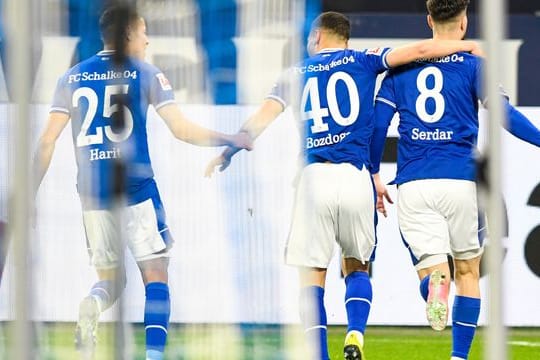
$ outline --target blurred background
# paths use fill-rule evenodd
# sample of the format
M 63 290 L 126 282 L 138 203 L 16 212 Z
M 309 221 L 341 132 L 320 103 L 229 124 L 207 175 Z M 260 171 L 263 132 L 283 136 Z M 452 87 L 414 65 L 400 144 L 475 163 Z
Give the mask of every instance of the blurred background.
M 195 147 L 176 141 L 154 111 L 149 114 L 148 127 L 151 158 L 175 243 L 170 268 L 172 310 L 167 359 L 300 359 L 298 327 L 296 271 L 283 265 L 282 256 L 288 230 L 293 197 L 292 183 L 297 170 L 298 136 L 292 113 L 287 111 L 258 139 L 253 153 L 242 152 L 229 170 L 210 179 L 202 178 L 206 164 L 221 150 Z M 432 36 L 426 22 L 425 0 L 365 0 L 140 0 L 132 1 L 146 20 L 149 43 L 146 60 L 163 70 L 174 89 L 177 102 L 190 119 L 202 125 L 229 133 L 234 133 L 269 92 L 274 82 L 286 68 L 306 55 L 305 44 L 311 21 L 322 11 L 342 11 L 352 20 L 351 48 L 361 49 L 382 46 L 395 46 Z M 36 200 L 36 223 L 30 230 L 27 256 L 23 261 L 30 270 L 30 317 L 35 323 L 35 359 L 76 359 L 72 334 L 80 301 L 97 277 L 88 260 L 80 207 L 76 189 L 76 167 L 69 128 L 60 137 L 50 168 Z M 508 342 L 512 359 L 540 359 L 540 169 L 540 151 L 504 133 L 503 137 L 502 190 L 506 206 L 506 226 L 504 267 L 504 321 L 512 330 Z M 31 2 L 29 38 L 31 85 L 30 129 L 26 139 L 31 153 L 44 124 L 58 78 L 72 66 L 102 49 L 98 26 L 100 12 L 113 1 L 97 0 L 35 0 Z M 369 323 L 374 327 L 370 359 L 389 359 L 395 344 L 411 342 L 426 327 L 423 304 L 417 294 L 417 279 L 397 229 L 395 208 L 390 208 L 388 219 L 382 219 L 377 232 L 380 243 L 372 273 L 375 296 Z M 10 76 L 8 51 L 17 31 L 16 22 L 7 17 L 3 0 L 0 22 L 0 238 L 7 257 L 0 290 L 0 358 L 6 358 L 11 342 L 7 325 L 15 319 L 16 268 L 6 230 L 15 215 L 29 218 L 29 214 L 13 214 L 8 201 L 11 191 L 23 191 L 13 183 L 16 136 L 11 93 L 17 79 Z M 513 0 L 508 2 L 506 21 L 507 37 L 502 44 L 503 84 L 512 102 L 540 128 L 540 0 Z M 144 330 L 141 326 L 145 292 L 134 261 L 127 255 L 128 282 L 122 305 L 130 358 L 143 360 Z M 326 300 L 329 323 L 335 325 L 336 343 L 331 345 L 340 355 L 346 319 L 343 303 L 344 289 L 337 257 L 329 270 Z M 394 125 L 390 132 L 381 175 L 389 181 L 395 171 L 397 132 Z M 114 359 L 113 329 L 104 325 L 101 333 L 99 359 Z M 478 0 L 470 1 L 468 38 L 481 40 Z M 118 309 L 112 308 L 101 317 L 107 325 L 118 319 Z M 482 340 L 476 340 L 471 359 L 480 359 L 483 353 Z M 435 359 L 428 348 L 415 359 Z M 486 312 L 482 311 L 480 324 L 487 325 Z M 449 332 L 441 345 L 449 347 Z M 401 341 L 395 333 L 406 335 Z

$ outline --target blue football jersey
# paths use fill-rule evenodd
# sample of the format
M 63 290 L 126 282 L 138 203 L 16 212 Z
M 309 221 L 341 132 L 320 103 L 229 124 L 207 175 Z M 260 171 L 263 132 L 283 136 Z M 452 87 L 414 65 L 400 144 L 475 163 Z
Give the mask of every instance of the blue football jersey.
M 389 71 L 375 100 L 393 108 L 400 115 L 397 172 L 395 183 L 399 184 L 414 180 L 443 178 L 471 180 L 475 180 L 475 152 L 478 134 L 478 110 L 481 87 L 480 75 L 481 59 L 475 56 L 467 53 L 458 53 L 441 58 L 418 61 Z
M 301 121 L 300 127 L 303 133 L 303 148 L 307 164 L 317 162 L 350 163 L 361 169 L 365 166 L 369 168 L 369 146 L 371 134 L 373 130 L 373 113 L 374 91 L 377 75 L 387 70 L 386 56 L 389 48 L 379 48 L 362 51 L 346 49 L 325 49 L 288 70 L 274 87 L 268 97 L 281 102 L 284 107 L 291 105 Z
M 171 86 L 159 69 L 147 63 L 131 58 L 119 67 L 114 65 L 111 51 L 102 51 L 89 59 L 80 63 L 68 71 L 59 79 L 50 112 L 63 112 L 71 116 L 72 134 L 78 168 L 77 187 L 85 208 L 105 208 L 111 205 L 114 180 L 114 159 L 122 160 L 126 168 L 125 187 L 128 204 L 138 203 L 151 196 L 155 188 L 151 163 L 148 149 L 146 123 L 148 109 L 151 104 L 157 109 L 174 101 L 174 94 Z M 124 113 L 123 127 L 115 126 L 114 117 Z

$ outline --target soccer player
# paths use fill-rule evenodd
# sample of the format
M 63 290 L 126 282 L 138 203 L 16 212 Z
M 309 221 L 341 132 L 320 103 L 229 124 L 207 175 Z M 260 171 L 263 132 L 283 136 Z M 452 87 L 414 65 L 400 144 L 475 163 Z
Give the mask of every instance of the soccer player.
M 95 346 L 95 336 L 99 315 L 116 301 L 125 285 L 125 270 L 121 268 L 123 247 L 119 239 L 120 228 L 139 267 L 146 290 L 144 321 L 146 332 L 146 359 L 162 359 L 166 340 L 170 309 L 167 266 L 172 239 L 165 221 L 165 213 L 153 175 L 148 149 L 146 126 L 148 108 L 152 105 L 177 139 L 200 146 L 232 146 L 247 149 L 251 148 L 251 139 L 245 134 L 227 135 L 200 127 L 186 119 L 175 102 L 172 87 L 159 69 L 143 61 L 148 42 L 145 23 L 134 8 L 122 4 L 105 10 L 100 19 L 100 29 L 105 49 L 67 71 L 59 80 L 45 129 L 40 139 L 35 159 L 38 187 L 49 166 L 57 139 L 70 119 L 78 169 L 77 186 L 83 210 L 83 219 L 91 260 L 97 271 L 99 280 L 80 304 L 79 319 L 76 330 L 76 344 L 83 354 L 91 357 Z M 115 160 L 122 160 L 125 166 L 124 189 L 125 205 L 121 209 L 122 223 L 117 222 L 114 184 L 119 181 L 115 165 Z M 121 51 L 127 55 L 125 61 L 118 65 L 113 60 Z M 123 114 L 123 119 L 118 119 L 118 114 Z M 123 126 L 113 123 L 123 121 Z
M 363 338 L 372 298 L 372 288 L 368 274 L 369 262 L 374 259 L 375 239 L 375 199 L 372 181 L 369 171 L 369 144 L 372 131 L 373 99 L 376 76 L 387 69 L 424 57 L 441 56 L 457 50 L 470 51 L 476 48 L 476 43 L 456 41 L 449 42 L 423 41 L 395 49 L 379 48 L 366 51 L 349 50 L 350 22 L 343 14 L 327 11 L 314 20 L 308 40 L 309 57 L 285 73 L 253 116 L 242 126 L 241 130 L 255 139 L 289 104 L 300 115 L 305 161 L 297 188 L 291 229 L 286 250 L 286 263 L 298 267 L 300 276 L 300 316 L 310 343 L 315 343 L 317 358 L 328 359 L 325 306 L 323 302 L 326 270 L 332 257 L 335 241 L 341 246 L 343 259 L 342 265 L 346 286 L 345 303 L 349 324 L 344 349 L 346 359 L 362 359 Z M 207 176 L 220 164 L 222 170 L 228 166 L 231 158 L 238 150 L 229 147 L 218 157 L 211 161 L 207 169 Z
M 426 312 L 429 323 L 436 330 L 442 330 L 446 326 L 448 314 L 447 300 L 451 277 L 446 254 L 451 254 L 454 260 L 456 295 L 453 306 L 452 323 L 453 345 L 451 359 L 467 359 L 475 331 L 480 310 L 479 267 L 483 250 L 479 227 L 477 200 L 475 154 L 478 132 L 478 102 L 482 99 L 481 82 L 481 59 L 466 52 L 459 52 L 449 56 L 422 60 L 389 71 L 376 98 L 375 113 L 375 125 L 371 149 L 372 167 L 378 195 L 377 209 L 385 214 L 384 198 L 391 201 L 378 173 L 387 130 L 395 111 L 400 114 L 397 173 L 394 183 L 398 185 L 398 198 L 397 205 L 399 226 L 405 245 L 409 250 L 420 279 L 420 292 L 426 302 Z M 467 28 L 466 10 L 470 0 L 427 0 L 428 24 L 433 30 L 433 39 L 463 39 Z M 508 116 L 507 128 L 514 136 L 540 147 L 540 132 L 521 113 L 511 106 L 505 98 L 505 105 Z

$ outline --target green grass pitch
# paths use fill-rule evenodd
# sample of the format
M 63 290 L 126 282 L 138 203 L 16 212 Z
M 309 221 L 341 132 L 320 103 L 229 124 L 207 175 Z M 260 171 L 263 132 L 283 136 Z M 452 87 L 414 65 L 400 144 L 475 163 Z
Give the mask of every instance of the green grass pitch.
M 284 348 L 291 345 L 290 337 L 296 338 L 292 333 L 297 335 L 301 333 L 296 327 L 289 327 L 289 331 L 277 326 L 243 325 L 245 326 L 171 325 L 166 355 L 166 359 L 186 359 L 209 360 L 213 359 L 252 360 L 304 359 L 298 354 L 286 358 Z M 450 359 L 451 337 L 451 328 L 439 333 L 424 327 L 372 327 L 368 328 L 366 335 L 365 355 L 368 360 L 446 360 Z M 69 360 L 80 359 L 73 346 L 73 335 L 74 323 L 49 323 L 38 327 L 39 341 L 39 359 L 52 360 Z M 525 360 L 540 360 L 540 328 L 518 328 L 508 330 L 508 359 Z M 129 326 L 125 347 L 133 360 L 144 360 L 144 330 L 141 324 Z M 95 360 L 107 360 L 115 358 L 112 352 L 114 348 L 112 324 L 101 324 L 98 339 L 99 345 Z M 342 350 L 345 328 L 340 326 L 330 326 L 329 331 L 329 346 L 331 360 L 343 359 Z M 479 329 L 473 345 L 470 360 L 483 360 L 485 333 L 484 329 Z M 0 335 L 0 359 L 8 358 L 6 347 L 10 343 L 5 324 Z

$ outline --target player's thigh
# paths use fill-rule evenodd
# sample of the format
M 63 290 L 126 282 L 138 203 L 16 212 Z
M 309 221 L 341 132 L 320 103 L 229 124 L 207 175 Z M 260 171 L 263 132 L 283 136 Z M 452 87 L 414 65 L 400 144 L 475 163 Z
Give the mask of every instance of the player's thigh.
M 325 164 L 318 163 L 308 165 L 303 170 L 297 188 L 293 208 L 292 221 L 285 254 L 286 263 L 290 265 L 318 268 L 326 268 L 333 255 L 336 234 L 335 229 L 336 205 L 334 200 L 336 196 L 336 186 L 333 177 L 335 164 Z
M 159 195 L 156 195 L 140 203 L 129 206 L 125 209 L 124 219 L 125 223 L 125 234 L 128 246 L 136 261 L 139 262 L 169 256 L 168 250 L 172 245 L 172 240 L 165 218 L 165 213 Z
M 83 220 L 91 264 L 98 269 L 104 269 L 104 270 L 116 268 L 120 265 L 120 261 L 123 251 L 122 241 L 119 230 L 119 225 L 117 216 L 108 210 L 83 210 Z
M 336 239 L 342 250 L 342 254 L 344 258 L 354 258 L 363 262 L 370 261 L 375 245 L 375 202 L 374 191 L 370 173 L 366 169 L 360 170 L 352 165 L 348 164 L 343 164 L 340 175 L 339 182 L 339 194 L 337 224 L 338 222 Z
M 410 252 L 415 266 L 417 270 L 430 267 L 446 261 L 446 254 L 450 253 L 450 249 L 448 227 L 445 217 L 438 211 L 434 203 L 434 199 L 436 199 L 438 189 L 430 181 L 420 180 L 408 182 L 399 186 L 397 204 L 399 226 L 403 241 Z
M 480 255 L 482 246 L 481 240 L 479 234 L 479 217 L 477 201 L 476 185 L 473 181 L 457 180 L 444 180 L 441 185 L 441 197 L 439 203 L 442 212 L 447 219 L 452 253 L 455 258 L 463 260 L 471 259 Z M 443 193 L 442 189 L 446 190 Z

